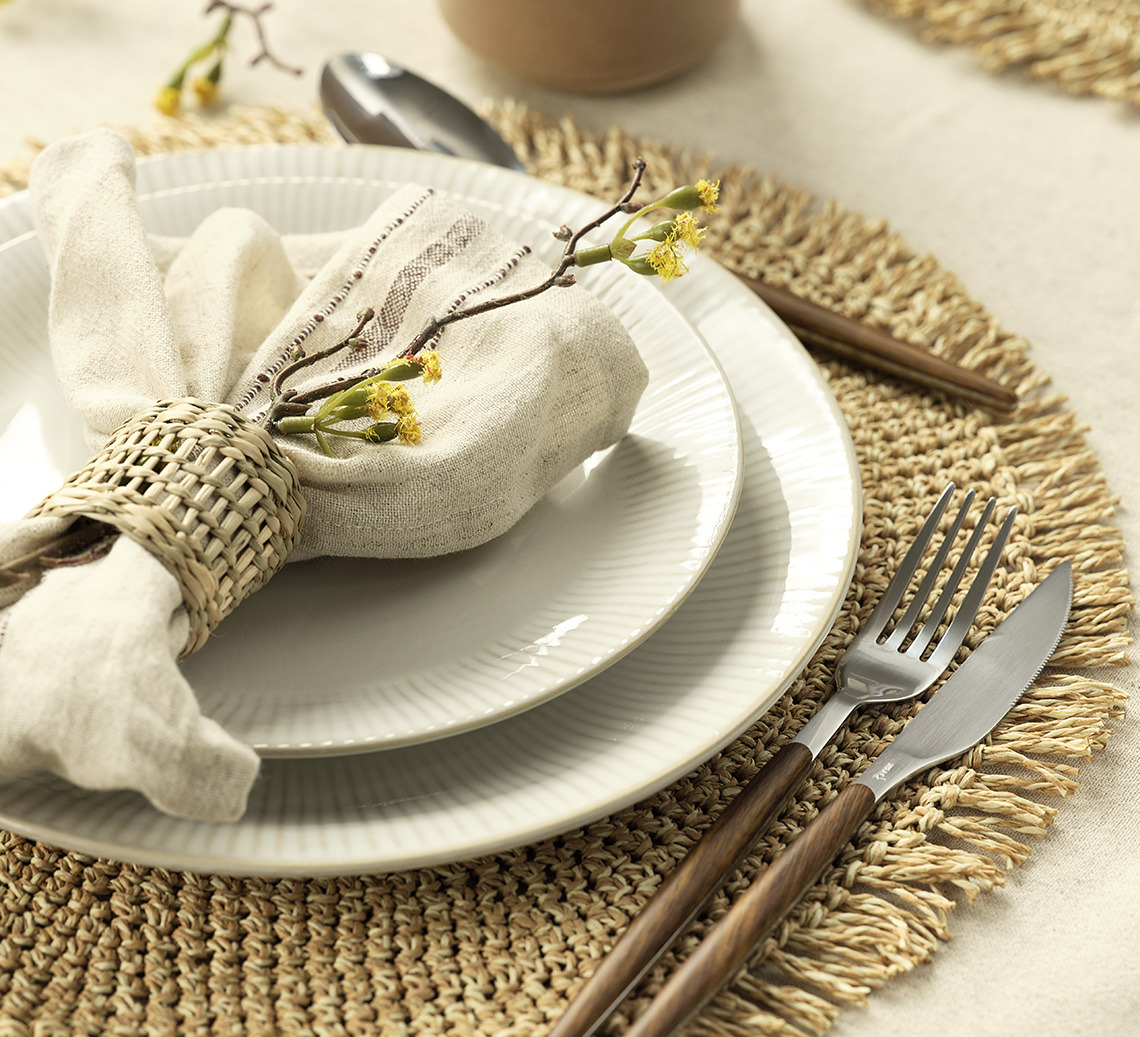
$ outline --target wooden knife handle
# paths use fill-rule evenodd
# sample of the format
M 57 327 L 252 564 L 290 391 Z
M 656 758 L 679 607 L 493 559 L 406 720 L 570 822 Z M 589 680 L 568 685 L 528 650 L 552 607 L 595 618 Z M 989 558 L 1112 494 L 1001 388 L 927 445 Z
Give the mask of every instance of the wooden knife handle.
M 663 882 L 571 1004 L 549 1037 L 586 1037 L 604 1022 L 631 989 L 684 929 L 741 860 L 810 769 L 814 757 L 808 747 L 793 741 L 777 752 L 759 774 L 746 784 Z
M 682 1027 L 732 977 L 782 917 L 798 901 L 874 807 L 875 794 L 864 785 L 851 784 L 823 810 L 757 880 L 706 937 L 690 958 L 673 974 L 645 1012 L 626 1033 L 625 1037 L 667 1037 Z

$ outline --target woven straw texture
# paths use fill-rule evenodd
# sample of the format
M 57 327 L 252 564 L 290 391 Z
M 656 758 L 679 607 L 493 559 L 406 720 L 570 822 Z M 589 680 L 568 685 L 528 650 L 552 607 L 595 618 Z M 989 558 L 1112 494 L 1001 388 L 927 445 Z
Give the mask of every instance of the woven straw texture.
M 987 70 L 997 73 L 1018 71 L 1036 80 L 1052 82 L 1068 92 L 1140 104 L 1140 0 L 920 0 L 867 0 L 871 8 L 908 22 L 926 41 L 966 46 L 976 53 Z
M 673 786 L 614 816 L 515 852 L 398 874 L 313 881 L 235 880 L 135 867 L 60 851 L 10 835 L 0 836 L 0 1030 L 6 1033 L 432 1034 L 534 1037 L 547 1031 L 599 959 L 709 822 L 832 692 L 835 661 L 874 605 L 935 497 L 950 478 L 1022 511 L 970 644 L 976 643 L 1060 558 L 1072 561 L 1077 583 L 1072 621 L 1049 669 L 984 746 L 906 785 L 880 807 L 736 981 L 709 1006 L 690 1032 L 717 1037 L 822 1034 L 844 1005 L 858 1003 L 893 975 L 926 961 L 947 932 L 951 908 L 1003 882 L 1006 870 L 1027 858 L 1027 840 L 1045 835 L 1058 807 L 1049 803 L 1076 790 L 1075 760 L 1103 747 L 1124 704 L 1119 690 L 1081 675 L 1083 669 L 1125 662 L 1130 594 L 1110 496 L 1080 424 L 1031 364 L 1026 342 L 1004 331 L 933 258 L 917 255 L 888 228 L 781 183 L 611 132 L 599 138 L 508 104 L 489 113 L 537 174 L 609 198 L 624 185 L 627 160 L 640 153 L 649 160 L 649 190 L 709 175 L 722 179 L 722 211 L 711 218 L 709 250 L 731 267 L 763 276 L 1017 387 L 1023 403 L 998 425 L 986 413 L 819 355 L 818 360 L 850 425 L 866 495 L 865 529 L 853 582 L 835 627 L 788 694 L 744 736 Z M 822 756 L 807 784 L 687 934 L 622 1008 L 605 1031 L 617 1034 L 745 886 L 902 726 L 917 707 L 908 703 L 860 711 Z M 316 114 L 248 110 L 211 124 L 189 118 L 131 136 L 140 151 L 329 138 Z M 4 172 L 13 188 L 22 182 L 22 163 Z
M 84 516 L 118 529 L 152 553 L 178 579 L 191 623 L 183 658 L 200 649 L 213 629 L 244 599 L 265 584 L 285 563 L 299 537 L 305 506 L 297 472 L 270 435 L 227 405 L 186 399 L 160 402 L 118 428 L 98 454 L 41 503 L 30 514 Z

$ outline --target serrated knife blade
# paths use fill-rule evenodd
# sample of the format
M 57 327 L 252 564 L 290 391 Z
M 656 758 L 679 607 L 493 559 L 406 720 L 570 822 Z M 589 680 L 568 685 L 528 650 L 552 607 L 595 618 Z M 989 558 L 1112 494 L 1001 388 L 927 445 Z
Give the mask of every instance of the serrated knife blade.
M 963 754 L 988 735 L 1036 679 L 1060 641 L 1072 604 L 1072 569 L 1064 562 L 1010 614 L 954 672 L 893 741 L 855 782 L 843 789 L 742 896 L 655 997 L 648 1010 L 628 1029 L 626 1037 L 667 1037 L 681 1028 L 732 976 L 794 903 L 804 894 L 877 803 L 901 783 L 931 767 Z

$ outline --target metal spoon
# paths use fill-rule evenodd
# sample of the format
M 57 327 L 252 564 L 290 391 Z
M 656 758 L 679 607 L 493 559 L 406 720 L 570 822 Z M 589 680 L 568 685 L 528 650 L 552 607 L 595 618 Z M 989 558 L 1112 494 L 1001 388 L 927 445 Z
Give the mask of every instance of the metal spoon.
M 392 145 L 474 159 L 520 171 L 524 168 L 508 144 L 482 119 L 445 90 L 375 53 L 347 53 L 331 59 L 323 68 L 320 84 L 320 95 L 324 111 L 337 132 L 348 142 Z

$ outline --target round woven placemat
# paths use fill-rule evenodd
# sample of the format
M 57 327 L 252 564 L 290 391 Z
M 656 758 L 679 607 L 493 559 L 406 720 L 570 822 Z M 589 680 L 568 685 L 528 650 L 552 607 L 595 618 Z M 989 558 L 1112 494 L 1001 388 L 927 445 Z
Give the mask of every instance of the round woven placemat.
M 929 42 L 969 46 L 991 72 L 1019 71 L 1034 79 L 1053 83 L 1075 95 L 1092 95 L 1140 105 L 1140 0 L 912 0 L 867 0 L 870 7 L 905 21 Z
M 950 479 L 1020 508 L 1020 518 L 971 640 L 972 646 L 1062 558 L 1074 563 L 1077 589 L 1071 623 L 1050 667 L 984 746 L 904 787 L 880 807 L 738 978 L 693 1024 L 692 1032 L 717 1036 L 822 1033 L 845 1004 L 858 1003 L 893 975 L 926 961 L 947 932 L 953 906 L 1001 883 L 1055 817 L 1050 799 L 1076 790 L 1077 760 L 1104 746 L 1123 694 L 1080 671 L 1125 662 L 1130 595 L 1119 534 L 1109 523 L 1114 504 L 1079 423 L 1029 360 L 1027 343 L 1003 331 L 934 259 L 917 254 L 885 226 L 766 177 L 630 138 L 618 129 L 599 137 L 508 103 L 489 113 L 537 174 L 609 198 L 624 186 L 628 160 L 643 154 L 657 188 L 707 175 L 721 178 L 723 210 L 710 219 L 709 250 L 727 265 L 783 284 L 1017 387 L 1023 401 L 1008 421 L 823 356 L 818 359 L 852 431 L 865 495 L 865 526 L 854 580 L 833 630 L 791 690 L 744 736 L 670 788 L 595 824 L 512 852 L 398 874 L 307 881 L 243 879 L 169 872 L 69 853 L 10 834 L 0 834 L 0 1033 L 431 1034 L 535 1037 L 547 1031 L 599 959 L 711 819 L 832 692 L 836 659 L 875 603 L 933 499 Z M 811 780 L 687 934 L 622 1008 L 606 1030 L 617 1034 L 754 876 L 901 727 L 917 707 L 903 704 L 860 711 L 819 759 Z M 276 141 L 332 141 L 316 113 L 245 110 L 211 123 L 191 118 L 128 134 L 141 152 Z M 26 161 L 0 169 L 0 185 L 22 186 Z

